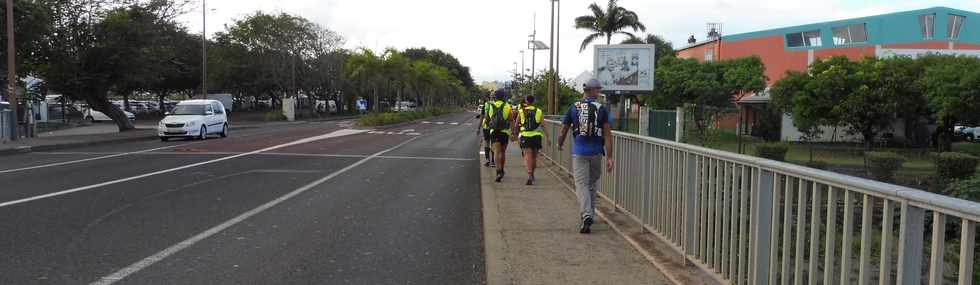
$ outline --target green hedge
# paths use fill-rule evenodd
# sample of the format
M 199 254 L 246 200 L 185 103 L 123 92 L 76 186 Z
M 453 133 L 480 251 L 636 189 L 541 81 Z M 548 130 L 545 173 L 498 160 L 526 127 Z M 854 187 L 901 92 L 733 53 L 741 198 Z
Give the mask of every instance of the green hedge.
M 974 176 L 978 162 L 977 157 L 964 153 L 946 152 L 940 154 L 936 162 L 937 177 L 942 181 L 951 181 L 970 178 Z
M 867 166 L 869 173 L 874 179 L 882 181 L 892 181 L 894 177 L 895 172 L 900 169 L 907 159 L 901 155 L 891 152 L 867 152 L 866 155 Z
M 809 161 L 803 164 L 806 166 L 811 168 L 823 170 L 827 170 L 829 166 L 829 164 L 825 161 L 821 161 L 816 160 L 812 161 Z
M 757 145 L 755 149 L 756 156 L 772 160 L 781 161 L 785 161 L 786 154 L 789 148 L 787 145 L 779 143 L 772 144 L 765 144 Z
M 960 180 L 953 183 L 949 185 L 946 189 L 946 194 L 961 199 L 968 200 L 976 202 L 980 202 L 980 179 L 970 179 L 968 180 Z
M 379 126 L 388 125 L 412 121 L 456 112 L 460 111 L 460 108 L 437 107 L 432 108 L 428 108 L 416 111 L 406 112 L 395 112 L 373 113 L 368 114 L 361 117 L 357 120 L 357 124 L 361 126 Z

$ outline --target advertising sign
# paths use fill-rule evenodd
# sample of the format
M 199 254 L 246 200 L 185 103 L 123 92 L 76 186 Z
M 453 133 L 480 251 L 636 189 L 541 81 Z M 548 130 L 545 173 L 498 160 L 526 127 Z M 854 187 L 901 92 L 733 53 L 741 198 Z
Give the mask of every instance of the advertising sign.
M 900 56 L 905 57 L 916 58 L 927 55 L 956 55 L 980 57 L 980 50 L 962 50 L 940 49 L 900 49 L 878 48 L 875 55 L 879 58 L 888 58 Z
M 601 83 L 604 91 L 652 91 L 654 87 L 655 46 L 651 44 L 625 44 L 621 45 L 596 45 L 594 57 L 594 74 Z

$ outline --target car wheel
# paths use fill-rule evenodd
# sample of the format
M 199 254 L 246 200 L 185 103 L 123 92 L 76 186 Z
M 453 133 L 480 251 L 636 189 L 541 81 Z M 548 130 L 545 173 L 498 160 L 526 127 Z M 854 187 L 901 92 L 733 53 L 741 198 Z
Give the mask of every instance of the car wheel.
M 222 133 L 221 131 L 220 135 L 222 138 L 227 138 L 229 134 L 228 125 L 229 124 L 225 123 L 222 128 Z
M 200 130 L 199 140 L 206 140 L 208 136 L 207 131 L 207 130 L 206 126 L 202 126 Z
M 169 141 L 169 138 L 167 137 L 159 137 L 161 141 L 165 142 Z

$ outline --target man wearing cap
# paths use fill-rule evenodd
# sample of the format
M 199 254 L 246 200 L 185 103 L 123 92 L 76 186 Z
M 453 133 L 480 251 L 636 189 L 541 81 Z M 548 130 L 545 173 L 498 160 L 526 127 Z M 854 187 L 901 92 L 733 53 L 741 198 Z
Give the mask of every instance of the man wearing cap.
M 580 233 L 586 234 L 591 232 L 591 226 L 594 222 L 597 193 L 597 183 L 602 173 L 602 156 L 606 157 L 605 167 L 608 172 L 612 171 L 614 163 L 612 156 L 612 139 L 609 114 L 605 107 L 596 101 L 601 89 L 601 84 L 598 79 L 592 78 L 584 85 L 585 95 L 583 99 L 575 103 L 565 114 L 558 144 L 561 150 L 569 130 L 573 129 L 573 172 L 577 194 L 580 204 L 581 224 Z
M 501 182 L 504 176 L 505 152 L 510 139 L 509 136 L 510 127 L 513 120 L 511 105 L 504 101 L 511 96 L 506 90 L 501 89 L 494 92 L 494 101 L 485 106 L 484 115 L 490 134 L 492 145 L 493 159 L 496 165 L 496 182 Z

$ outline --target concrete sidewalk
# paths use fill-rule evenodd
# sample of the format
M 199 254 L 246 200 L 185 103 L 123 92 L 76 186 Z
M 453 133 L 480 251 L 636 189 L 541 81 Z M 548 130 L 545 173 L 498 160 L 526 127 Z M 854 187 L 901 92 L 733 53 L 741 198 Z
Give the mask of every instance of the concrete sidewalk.
M 592 228 L 592 234 L 579 234 L 579 215 L 576 196 L 542 165 L 547 165 L 546 159 L 540 157 L 535 186 L 525 186 L 526 172 L 516 144 L 511 144 L 507 154 L 506 176 L 501 184 L 493 182 L 496 168 L 484 167 L 481 172 L 488 281 L 489 285 L 506 284 L 669 284 L 664 276 L 601 218 Z

